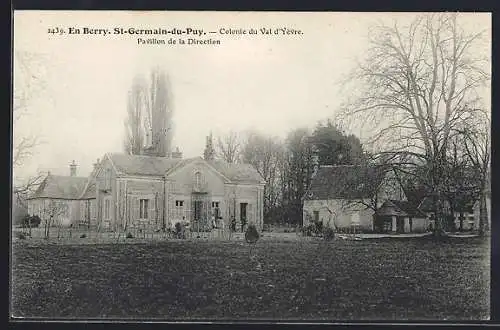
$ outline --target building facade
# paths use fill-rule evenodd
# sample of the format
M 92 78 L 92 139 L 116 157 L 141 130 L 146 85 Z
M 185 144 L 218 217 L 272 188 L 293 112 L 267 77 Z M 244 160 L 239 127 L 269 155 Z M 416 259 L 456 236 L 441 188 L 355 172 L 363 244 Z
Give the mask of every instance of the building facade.
M 423 231 L 427 224 L 425 214 L 409 207 L 404 193 L 394 172 L 390 166 L 374 166 L 340 165 L 338 166 L 321 166 L 313 178 L 311 185 L 304 197 L 303 212 L 303 222 L 305 226 L 315 222 L 321 222 L 325 225 L 340 230 L 355 228 L 367 232 L 402 232 Z
M 29 202 L 32 214 L 36 214 L 40 203 L 52 203 L 63 200 L 69 211 L 64 214 L 66 224 L 75 224 L 113 230 L 125 230 L 129 228 L 141 228 L 147 230 L 160 230 L 172 227 L 178 222 L 182 222 L 197 230 L 206 230 L 216 227 L 228 228 L 233 224 L 239 229 L 254 223 L 258 228 L 262 228 L 263 218 L 263 194 L 265 182 L 252 165 L 242 164 L 231 164 L 218 160 L 207 161 L 199 157 L 183 159 L 180 153 L 174 153 L 173 157 L 142 156 L 108 153 L 96 164 L 92 173 L 88 178 L 66 177 L 57 177 L 58 182 L 54 181 L 55 176 L 49 175 Z M 49 186 L 57 186 L 63 188 L 49 194 L 47 193 Z M 40 213 L 42 219 L 48 215 Z

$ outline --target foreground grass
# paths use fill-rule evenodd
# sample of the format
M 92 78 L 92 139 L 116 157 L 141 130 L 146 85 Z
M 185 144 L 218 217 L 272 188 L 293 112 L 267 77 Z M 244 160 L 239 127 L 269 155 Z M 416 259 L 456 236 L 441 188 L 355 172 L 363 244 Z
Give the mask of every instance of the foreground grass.
M 282 242 L 260 241 L 249 256 L 249 246 L 241 242 L 201 241 L 173 241 L 145 244 L 55 245 L 47 244 L 35 245 L 24 242 L 16 243 L 13 250 L 13 290 L 12 311 L 15 316 L 62 318 L 69 317 L 90 318 L 231 319 L 300 319 L 337 320 L 368 319 L 373 320 L 484 319 L 489 317 L 489 242 L 481 239 L 452 239 L 445 242 L 436 242 L 428 239 L 388 240 L 313 242 Z

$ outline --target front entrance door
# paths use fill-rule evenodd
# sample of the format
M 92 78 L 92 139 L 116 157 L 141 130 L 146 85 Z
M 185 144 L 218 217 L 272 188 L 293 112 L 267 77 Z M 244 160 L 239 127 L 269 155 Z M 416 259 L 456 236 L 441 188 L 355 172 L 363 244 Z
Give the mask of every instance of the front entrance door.
M 192 213 L 193 228 L 204 231 L 208 229 L 209 227 L 211 215 L 210 212 L 210 206 L 207 200 L 206 196 L 202 196 L 196 195 L 198 196 L 193 196 L 191 207 Z
M 195 221 L 199 221 L 201 220 L 202 210 L 202 201 L 194 201 L 194 219 Z
M 244 229 L 244 227 L 247 223 L 247 203 L 240 203 L 240 220 L 242 232 Z
M 404 233 L 404 217 L 397 217 L 397 228 L 396 228 L 398 233 Z
M 374 221 L 374 230 L 379 233 L 386 233 L 391 232 L 392 226 L 392 217 L 390 216 L 384 216 L 376 215 Z

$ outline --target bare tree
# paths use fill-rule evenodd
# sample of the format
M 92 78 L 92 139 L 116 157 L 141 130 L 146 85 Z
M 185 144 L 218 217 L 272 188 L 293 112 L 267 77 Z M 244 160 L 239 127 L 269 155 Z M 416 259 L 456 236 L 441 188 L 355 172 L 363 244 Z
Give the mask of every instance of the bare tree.
M 208 161 L 211 160 L 213 160 L 215 157 L 215 150 L 213 146 L 213 139 L 212 132 L 210 132 L 209 136 L 206 137 L 206 143 L 204 151 L 203 158 Z
M 286 140 L 286 151 L 284 155 L 284 160 L 282 178 L 282 203 L 284 211 L 284 219 L 289 223 L 300 224 L 303 216 L 303 205 L 302 200 L 306 191 L 309 187 L 315 170 L 317 167 L 317 158 L 314 153 L 313 145 L 310 142 L 310 131 L 305 128 L 298 128 L 289 133 Z
M 18 185 L 14 185 L 13 192 L 16 197 L 17 201 L 22 207 L 27 208 L 27 204 L 26 201 L 29 196 L 30 195 L 35 192 L 36 189 L 45 178 L 46 174 L 41 172 L 36 175 L 28 177 L 27 179 Z
M 477 182 L 477 186 L 479 194 L 479 209 L 480 213 L 479 218 L 479 231 L 480 235 L 484 235 L 488 222 L 487 197 L 490 191 L 490 177 L 491 155 L 491 136 L 490 132 L 491 126 L 490 121 L 488 117 L 484 117 L 477 125 L 468 125 L 463 127 L 460 131 L 460 136 L 462 139 L 466 156 L 469 160 L 472 166 L 475 182 Z
M 44 237 L 49 239 L 50 235 L 50 229 L 53 225 L 57 225 L 59 229 L 62 224 L 60 217 L 67 214 L 69 209 L 65 201 L 54 200 L 52 199 L 45 205 L 44 205 L 42 221 L 44 222 Z
M 234 131 L 230 131 L 229 133 L 222 137 L 219 136 L 217 140 L 217 151 L 218 157 L 224 160 L 229 163 L 237 163 L 240 161 L 241 151 L 241 140 L 238 134 Z
M 149 128 L 151 133 L 151 144 L 158 156 L 164 157 L 171 154 L 172 133 L 173 125 L 172 119 L 173 113 L 173 102 L 170 81 L 167 75 L 158 66 L 150 72 L 150 83 L 146 90 L 145 100 L 146 118 L 147 127 Z
M 143 80 L 138 76 L 133 79 L 132 86 L 128 93 L 127 106 L 127 117 L 124 122 L 125 126 L 125 132 L 124 149 L 127 154 L 136 155 L 142 154 L 144 143 L 144 129 L 143 125 L 144 121 L 144 95 L 145 93 Z
M 16 128 L 22 120 L 30 115 L 30 111 L 34 101 L 41 96 L 43 92 L 47 89 L 46 74 L 46 61 L 43 56 L 39 54 L 20 51 L 14 51 L 13 72 L 14 83 L 13 102 L 13 135 L 14 139 L 13 146 L 13 163 L 14 167 L 19 167 L 33 154 L 35 147 L 40 144 L 40 140 L 38 136 L 31 134 L 21 134 Z
M 27 208 L 26 198 L 30 195 L 43 180 L 44 174 L 40 173 L 33 176 L 22 178 L 16 176 L 19 170 L 29 162 L 30 158 L 34 156 L 36 149 L 42 142 L 37 134 L 31 133 L 27 133 L 21 129 L 25 120 L 29 119 L 34 104 L 47 90 L 47 68 L 48 62 L 44 55 L 17 50 L 14 51 L 13 68 L 13 83 L 14 87 L 13 96 L 13 137 L 12 154 L 13 176 L 15 182 L 13 186 L 13 191 L 15 198 L 14 203 L 19 203 L 22 207 Z
M 447 150 L 454 127 L 470 120 L 478 113 L 482 112 L 478 90 L 489 82 L 489 75 L 485 67 L 488 63 L 486 59 L 477 56 L 476 45 L 482 41 L 483 32 L 470 34 L 460 27 L 457 14 L 442 13 L 419 16 L 408 25 L 403 27 L 396 22 L 392 26 L 380 25 L 374 29 L 370 39 L 370 47 L 365 61 L 359 65 L 350 78 L 356 83 L 356 88 L 360 93 L 347 103 L 344 108 L 346 115 L 353 116 L 359 115 L 377 130 L 369 142 L 383 144 L 386 153 L 410 155 L 407 161 L 417 166 L 423 165 L 427 168 L 425 180 L 433 198 L 436 212 L 436 229 L 442 229 L 443 207 L 444 175 Z
M 149 76 L 149 80 L 144 79 L 139 75 L 134 78 L 131 89 L 128 94 L 127 113 L 127 117 L 125 121 L 125 130 L 124 149 L 128 154 L 139 155 L 144 153 L 144 147 L 148 148 L 154 155 L 162 157 L 169 156 L 171 152 L 172 130 L 173 126 L 172 119 L 173 112 L 171 87 L 168 77 L 159 67 L 152 69 Z
M 282 169 L 282 159 L 284 151 L 284 146 L 280 140 L 275 137 L 265 136 L 251 131 L 243 145 L 241 152 L 243 162 L 253 165 L 257 171 L 262 177 L 266 183 L 264 190 L 264 218 L 269 219 L 277 212 L 273 212 L 278 206 L 280 195 L 280 172 Z

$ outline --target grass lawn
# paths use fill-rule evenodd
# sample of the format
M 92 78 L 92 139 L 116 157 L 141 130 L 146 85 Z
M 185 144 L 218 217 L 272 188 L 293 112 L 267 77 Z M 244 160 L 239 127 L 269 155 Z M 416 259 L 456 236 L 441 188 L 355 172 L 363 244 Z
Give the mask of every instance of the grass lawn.
M 336 240 L 328 242 L 262 240 L 257 243 L 250 258 L 248 245 L 238 241 L 171 240 L 162 242 L 127 244 L 45 244 L 27 240 L 14 243 L 13 252 L 12 315 L 21 317 L 80 318 L 216 319 L 287 319 L 342 320 L 363 319 L 374 320 L 489 319 L 490 274 L 489 240 L 473 238 L 464 239 L 456 238 L 441 242 L 415 238 L 411 239 L 386 239 L 355 241 Z

